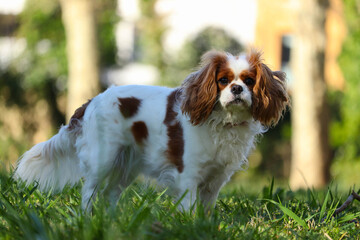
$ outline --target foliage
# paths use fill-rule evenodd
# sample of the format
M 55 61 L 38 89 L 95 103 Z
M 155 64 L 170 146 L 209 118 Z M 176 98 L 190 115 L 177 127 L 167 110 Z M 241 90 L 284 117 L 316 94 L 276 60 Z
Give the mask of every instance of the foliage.
M 0 161 L 14 161 L 24 150 L 31 141 L 33 135 L 38 131 L 50 131 L 46 133 L 51 134 L 50 130 L 37 125 L 41 120 L 36 111 L 36 106 L 39 102 L 43 102 L 47 110 L 46 117 L 51 126 L 55 129 L 65 122 L 64 114 L 65 106 L 64 97 L 66 93 L 67 77 L 66 41 L 64 28 L 61 17 L 61 9 L 58 0 L 27 0 L 25 7 L 19 17 L 19 26 L 15 37 L 26 39 L 26 49 L 21 55 L 8 69 L 0 70 L 0 108 L 6 107 L 3 116 L 12 111 L 21 112 L 21 119 L 13 119 L 17 128 L 21 128 L 22 136 L 15 137 L 10 132 L 0 116 Z M 94 5 L 98 28 L 100 60 L 103 67 L 115 64 L 116 45 L 114 28 L 118 18 L 116 14 L 116 0 L 95 0 Z M 11 152 L 15 153 L 10 157 Z
M 54 86 L 60 87 L 60 91 L 64 90 L 66 83 L 67 68 L 66 51 L 66 41 L 64 28 L 61 17 L 61 9 L 58 1 L 48 0 L 28 0 L 25 8 L 20 17 L 20 27 L 18 33 L 18 37 L 24 37 L 27 42 L 26 52 L 16 64 L 23 67 L 24 79 L 27 87 L 40 87 L 48 81 L 54 81 Z M 115 38 L 114 27 L 118 19 L 116 15 L 116 2 L 112 0 L 101 1 L 99 0 L 94 2 L 95 12 L 98 26 L 99 36 L 99 48 L 101 63 L 105 65 L 110 65 L 115 63 Z M 43 92 L 41 88 L 39 92 Z
M 290 110 L 287 110 L 283 117 L 276 126 L 276 127 L 268 129 L 268 130 L 260 140 L 257 146 L 257 149 L 261 154 L 262 159 L 258 160 L 259 161 L 258 165 L 259 165 L 258 169 L 262 172 L 267 172 L 274 176 L 279 177 L 285 178 L 289 177 L 290 168 L 291 152 L 291 114 Z
M 60 78 L 67 73 L 67 66 L 65 46 L 65 34 L 63 25 L 61 19 L 61 10 L 59 5 L 56 1 L 42 0 L 28 0 L 24 9 L 20 16 L 20 26 L 18 32 L 18 37 L 23 37 L 26 39 L 27 45 L 25 52 L 16 64 L 21 72 L 23 73 L 25 88 L 35 88 L 40 94 L 44 92 L 44 85 L 49 81 L 56 81 L 59 77 L 63 82 L 67 78 Z
M 201 31 L 192 39 L 186 42 L 182 52 L 181 50 L 181 58 L 184 65 L 192 66 L 196 66 L 200 61 L 201 56 L 207 51 L 212 50 L 219 50 L 235 54 L 241 53 L 244 49 L 242 45 L 233 37 L 229 33 L 224 30 L 220 28 L 212 27 L 207 27 Z
M 244 48 L 238 41 L 224 30 L 219 28 L 213 27 L 207 27 L 201 31 L 195 36 L 187 41 L 179 52 L 175 59 L 169 59 L 169 62 L 163 70 L 163 82 L 167 85 L 174 86 L 178 86 L 186 77 L 193 70 L 197 67 L 201 59 L 201 56 L 206 52 L 210 50 L 219 50 L 229 52 L 234 54 L 242 52 Z
M 157 14 L 155 7 L 158 0 L 140 0 L 139 5 L 141 12 L 141 16 L 137 23 L 138 33 L 137 40 L 135 48 L 136 59 L 144 63 L 151 64 L 161 69 L 164 67 L 164 61 L 163 56 L 164 50 L 163 46 L 162 41 L 163 36 L 166 30 L 163 17 Z
M 344 7 L 345 9 L 344 16 L 346 20 L 348 29 L 348 35 L 343 46 L 342 53 L 339 59 L 339 62 L 346 80 L 346 87 L 343 95 L 338 94 L 337 99 L 340 99 L 340 116 L 338 116 L 338 121 L 332 125 L 331 134 L 331 140 L 333 145 L 337 148 L 335 158 L 335 162 L 333 166 L 334 174 L 337 175 L 341 172 L 346 172 L 346 174 L 341 174 L 343 179 L 353 182 L 358 182 L 359 180 L 358 170 L 360 166 L 360 140 L 359 136 L 360 128 L 360 81 L 359 83 L 360 70 L 358 62 L 360 58 L 360 0 L 349 0 L 344 2 Z
M 116 48 L 115 25 L 121 20 L 118 16 L 116 11 L 117 7 L 117 1 L 113 0 L 96 0 L 95 3 L 95 11 L 98 28 L 99 41 L 100 63 L 101 67 L 110 66 L 115 64 L 116 56 L 117 50 L 116 52 Z
M 145 188 L 138 184 L 134 184 L 124 192 L 116 207 L 109 207 L 101 196 L 95 203 L 92 214 L 83 213 L 80 207 L 80 202 L 79 186 L 72 189 L 67 188 L 62 194 L 46 194 L 39 192 L 35 185 L 27 188 L 22 185 L 18 186 L 16 182 L 10 178 L 7 173 L 1 173 L 0 178 L 0 239 L 276 239 L 296 239 L 300 238 L 313 239 L 325 239 L 329 236 L 334 239 L 359 235 L 359 223 L 349 221 L 360 216 L 360 204 L 354 205 L 338 218 L 331 218 L 328 214 L 332 213 L 339 202 L 343 201 L 347 197 L 333 190 L 315 192 L 310 190 L 299 192 L 286 191 L 282 189 L 275 189 L 273 180 L 260 195 L 250 195 L 239 190 L 225 191 L 221 194 L 211 215 L 205 214 L 204 210 L 201 205 L 191 211 L 181 212 L 171 198 L 162 192 L 157 192 L 150 188 Z

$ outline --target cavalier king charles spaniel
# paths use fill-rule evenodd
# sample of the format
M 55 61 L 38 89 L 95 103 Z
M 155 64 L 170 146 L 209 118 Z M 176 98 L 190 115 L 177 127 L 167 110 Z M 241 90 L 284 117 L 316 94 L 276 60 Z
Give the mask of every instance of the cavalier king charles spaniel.
M 248 162 L 247 157 L 253 148 L 258 136 L 265 132 L 267 128 L 276 124 L 289 104 L 289 99 L 286 89 L 284 72 L 270 70 L 262 61 L 260 52 L 252 49 L 249 53 L 236 56 L 224 52 L 211 51 L 204 54 L 198 71 L 191 73 L 178 88 L 133 85 L 111 87 L 76 110 L 68 125 L 62 126 L 58 133 L 47 141 L 37 144 L 22 156 L 15 172 L 15 177 L 30 183 L 35 181 L 42 190 L 62 190 L 66 184 L 73 185 L 83 178 L 82 195 L 82 207 L 90 210 L 92 201 L 99 191 L 115 203 L 124 189 L 131 184 L 139 174 L 156 179 L 158 184 L 164 187 L 178 199 L 183 196 L 180 206 L 185 210 L 190 208 L 198 198 L 205 207 L 214 206 L 220 190 L 236 171 L 247 167 Z

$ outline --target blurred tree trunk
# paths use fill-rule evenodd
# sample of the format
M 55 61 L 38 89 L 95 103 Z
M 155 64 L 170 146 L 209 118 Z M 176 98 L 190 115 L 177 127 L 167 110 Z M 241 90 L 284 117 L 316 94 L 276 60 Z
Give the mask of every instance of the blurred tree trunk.
M 96 24 L 94 10 L 94 0 L 60 0 L 62 11 L 62 16 L 66 34 L 69 76 L 68 81 L 68 92 L 66 116 L 67 120 L 71 117 L 75 110 L 87 101 L 87 100 L 92 98 L 99 92 L 100 86 L 98 58 L 98 49 L 96 31 Z
M 326 99 L 326 85 L 324 77 L 324 71 L 325 49 L 326 44 L 325 25 L 326 12 L 328 5 L 328 0 L 302 0 L 297 2 L 300 5 L 295 36 L 295 43 L 292 57 L 293 61 L 293 67 L 295 79 L 293 89 L 292 140 L 292 163 L 290 174 L 290 186 L 294 189 L 312 187 L 318 188 L 324 186 L 329 180 L 329 172 L 330 164 L 329 160 L 328 131 L 328 117 Z

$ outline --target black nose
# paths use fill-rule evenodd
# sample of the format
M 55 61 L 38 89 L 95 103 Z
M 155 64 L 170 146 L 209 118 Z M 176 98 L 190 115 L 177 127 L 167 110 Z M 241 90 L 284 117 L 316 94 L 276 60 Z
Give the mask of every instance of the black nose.
M 235 95 L 240 94 L 243 90 L 242 86 L 238 85 L 233 85 L 231 89 L 231 92 Z

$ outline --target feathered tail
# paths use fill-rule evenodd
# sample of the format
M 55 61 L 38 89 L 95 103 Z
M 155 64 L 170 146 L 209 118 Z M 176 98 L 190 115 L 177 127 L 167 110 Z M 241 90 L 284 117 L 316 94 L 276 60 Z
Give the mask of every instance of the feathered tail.
M 43 190 L 47 190 L 51 189 L 56 191 L 61 190 L 65 187 L 66 184 L 73 185 L 78 182 L 81 177 L 79 166 L 79 161 L 76 155 L 75 143 L 76 135 L 76 129 L 70 130 L 67 126 L 63 126 L 57 134 L 47 141 L 37 144 L 24 154 L 20 159 L 16 171 L 15 169 L 14 178 L 26 181 L 27 185 L 31 184 L 33 182 L 37 182 L 40 189 Z

